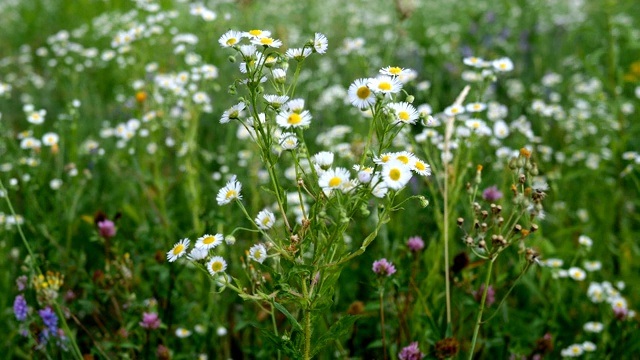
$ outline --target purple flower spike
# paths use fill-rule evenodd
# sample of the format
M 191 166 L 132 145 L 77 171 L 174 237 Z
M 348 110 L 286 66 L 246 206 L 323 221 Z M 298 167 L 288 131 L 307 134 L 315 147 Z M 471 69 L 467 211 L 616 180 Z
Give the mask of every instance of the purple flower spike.
M 26 301 L 23 295 L 19 295 L 15 297 L 14 306 L 14 313 L 16 317 L 17 320 L 22 321 L 26 320 L 27 314 L 27 310 L 28 310 Z

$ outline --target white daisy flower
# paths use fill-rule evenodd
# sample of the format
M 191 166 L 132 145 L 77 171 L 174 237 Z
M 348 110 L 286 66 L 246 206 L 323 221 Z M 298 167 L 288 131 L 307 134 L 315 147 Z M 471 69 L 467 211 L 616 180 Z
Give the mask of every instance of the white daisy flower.
M 584 351 L 589 352 L 593 352 L 596 350 L 596 346 L 594 343 L 589 341 L 586 341 L 582 343 L 582 347 Z
M 257 244 L 253 246 L 252 246 L 249 251 L 249 259 L 251 259 L 259 263 L 263 263 L 264 261 L 267 257 L 267 252 L 266 247 L 262 244 Z
M 298 147 L 298 140 L 295 134 L 291 133 L 284 133 L 280 136 L 279 143 L 283 150 L 292 150 Z
M 20 143 L 21 150 L 22 149 L 28 149 L 41 148 L 41 141 L 32 137 L 27 137 L 23 139 L 22 139 Z
M 220 256 L 215 256 L 211 258 L 207 264 L 207 269 L 212 276 L 214 276 L 219 273 L 225 271 L 227 267 L 227 264 L 225 260 Z
M 370 182 L 373 186 L 372 190 L 372 195 L 378 198 L 382 198 L 385 197 L 388 192 L 389 188 L 385 182 L 381 180 L 379 175 L 378 174 L 374 174 Z
M 394 94 L 400 92 L 402 88 L 402 84 L 397 78 L 386 75 L 381 75 L 376 78 L 370 79 L 367 85 L 372 91 L 376 93 L 380 93 L 386 95 Z
M 475 103 L 470 103 L 466 105 L 466 111 L 469 112 L 480 112 L 486 109 L 487 107 L 487 105 L 483 103 L 479 102 L 473 102 Z
M 264 230 L 268 230 L 274 226 L 275 222 L 275 216 L 271 211 L 267 209 L 262 209 L 264 210 L 260 211 L 254 220 L 256 224 L 260 229 Z
M 602 263 L 599 261 L 585 261 L 584 264 L 585 270 L 590 272 L 597 271 L 601 270 L 602 267 Z
M 363 183 L 368 183 L 371 181 L 373 173 L 373 168 L 369 167 L 366 167 L 358 165 L 354 165 L 353 169 L 357 171 L 358 171 L 358 180 Z
M 298 99 L 293 99 L 289 100 L 286 104 L 284 104 L 283 108 L 297 113 L 301 113 L 304 109 L 305 104 L 305 100 L 300 98 L 296 98 Z
M 47 133 L 45 133 L 42 138 L 42 141 L 44 145 L 48 146 L 52 146 L 57 144 L 59 140 L 59 136 L 55 133 L 51 132 Z
M 543 264 L 548 267 L 554 268 L 558 268 L 562 267 L 564 263 L 562 259 L 552 258 L 548 259 L 546 259 Z
M 342 189 L 345 183 L 349 181 L 350 174 L 348 170 L 339 166 L 338 168 L 328 170 L 321 175 L 319 179 L 319 186 L 324 190 L 325 194 L 329 194 L 333 190 Z
M 410 69 L 406 69 L 399 67 L 392 66 L 388 66 L 379 70 L 379 73 L 383 75 L 394 76 L 398 77 L 402 75 L 406 75 L 410 74 L 412 70 Z
M 396 160 L 392 160 L 384 164 L 382 171 L 382 177 L 386 185 L 390 188 L 394 190 L 398 190 L 404 187 L 409 181 L 413 177 L 409 167 L 400 161 Z
M 310 55 L 311 55 L 313 51 L 311 48 L 306 47 L 304 48 L 292 48 L 287 50 L 285 54 L 286 57 L 300 61 L 306 58 Z
M 495 70 L 499 72 L 505 72 L 512 71 L 514 67 L 514 65 L 512 61 L 508 58 L 505 57 L 503 58 L 492 61 L 492 65 Z
M 419 114 L 413 105 L 406 102 L 402 102 L 398 103 L 392 103 L 387 106 L 392 109 L 394 113 L 394 119 L 393 124 L 399 124 L 397 123 L 406 124 L 415 124 L 418 118 L 419 118 Z
M 465 111 L 464 107 L 460 105 L 452 105 L 444 109 L 444 114 L 450 117 L 458 115 L 464 113 Z
M 502 120 L 497 120 L 494 124 L 493 131 L 493 133 L 497 139 L 503 139 L 509 136 L 510 132 L 508 125 Z
M 277 48 L 281 47 L 282 46 L 282 42 L 280 40 L 274 39 L 270 37 L 262 37 L 258 38 L 255 38 L 251 39 L 251 43 L 255 45 L 262 45 L 266 47 Z
M 246 107 L 246 105 L 242 102 L 239 103 L 224 111 L 222 117 L 221 115 L 220 123 L 223 124 L 230 122 L 232 120 L 238 119 L 243 115 L 243 111 Z
M 585 235 L 581 235 L 578 239 L 579 244 L 584 246 L 587 248 L 591 248 L 593 242 L 591 238 Z
M 470 57 L 465 57 L 462 62 L 466 65 L 474 67 L 479 68 L 485 67 L 486 62 L 481 58 L 472 56 Z
M 203 260 L 208 256 L 209 252 L 207 248 L 202 248 L 194 247 L 187 256 L 188 259 L 192 261 L 196 261 Z
M 568 269 L 568 273 L 571 278 L 577 281 L 583 281 L 586 277 L 586 272 L 580 268 L 576 267 L 572 267 Z
M 185 338 L 190 336 L 191 335 L 191 331 L 181 327 L 176 329 L 175 334 L 180 338 Z
M 27 121 L 30 123 L 38 125 L 43 123 L 45 121 L 46 111 L 47 110 L 41 109 L 43 110 L 34 111 L 30 112 L 28 116 L 27 117 Z
M 285 95 L 286 96 L 270 95 L 266 94 L 262 96 L 270 105 L 276 109 L 278 109 L 289 100 L 289 97 Z
M 236 45 L 241 41 L 242 37 L 242 33 L 233 30 L 229 30 L 219 38 L 218 43 L 223 47 L 230 47 Z
M 416 173 L 422 176 L 430 176 L 432 172 L 431 171 L 430 165 L 421 160 L 414 156 L 413 160 L 410 165 L 410 169 Z
M 327 151 L 323 151 L 314 155 L 312 159 L 315 164 L 323 170 L 328 170 L 332 165 L 334 161 L 334 153 Z
M 289 111 L 283 111 L 278 114 L 276 118 L 276 122 L 280 127 L 287 128 L 291 128 L 308 126 L 310 124 L 312 117 L 308 110 L 304 110 L 303 112 L 299 113 L 288 110 Z
M 575 357 L 579 356 L 583 354 L 583 348 L 581 344 L 574 344 L 562 350 L 561 351 L 561 356 L 564 357 Z
M 380 156 L 373 159 L 374 163 L 378 164 L 379 165 L 383 165 L 391 160 L 395 158 L 396 154 L 394 153 L 384 153 L 380 155 Z
M 604 325 L 602 323 L 598 322 L 588 322 L 584 324 L 583 328 L 586 332 L 599 333 L 604 329 Z
M 240 193 L 242 187 L 241 183 L 236 180 L 236 176 L 234 175 L 225 186 L 218 193 L 216 199 L 219 205 L 225 205 L 236 199 L 241 200 L 242 196 Z
M 221 244 L 224 239 L 222 235 L 223 234 L 216 234 L 214 235 L 206 234 L 201 237 L 197 239 L 197 241 L 195 245 L 196 248 L 203 248 L 208 250 L 216 247 Z
M 411 166 L 411 164 L 414 160 L 415 159 L 415 155 L 410 152 L 406 151 L 401 151 L 403 152 L 399 152 L 393 153 L 392 159 L 395 160 L 402 162 L 403 164 L 407 166 Z
M 197 104 L 209 103 L 210 101 L 210 99 L 208 95 L 204 92 L 200 91 L 201 92 L 196 92 L 193 96 L 193 102 Z
M 376 101 L 375 95 L 367 85 L 372 79 L 365 78 L 361 78 L 354 81 L 350 86 L 348 90 L 348 98 L 350 103 L 360 109 L 368 108 L 369 106 L 374 104 Z
M 241 33 L 244 37 L 256 39 L 255 38 L 269 37 L 271 36 L 271 32 L 266 30 L 253 29 L 246 32 Z
M 173 247 L 168 253 L 167 251 L 167 258 L 169 262 L 173 262 L 184 255 L 186 253 L 190 243 L 190 240 L 187 238 L 185 238 L 176 243 Z
M 328 47 L 328 40 L 324 34 L 320 33 L 315 33 L 313 43 L 313 47 L 316 52 L 320 54 L 324 54 L 326 51 Z

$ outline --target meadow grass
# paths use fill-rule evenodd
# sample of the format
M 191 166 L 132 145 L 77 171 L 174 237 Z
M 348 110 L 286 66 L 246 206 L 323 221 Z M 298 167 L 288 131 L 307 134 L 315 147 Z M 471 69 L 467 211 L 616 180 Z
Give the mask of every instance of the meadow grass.
M 632 1 L 409 1 L 208 1 L 33 1 L 0 1 L 3 29 L 0 41 L 0 195 L 1 314 L 6 358 L 133 358 L 268 359 L 305 358 L 416 359 L 422 358 L 531 359 L 583 356 L 596 359 L 635 358 L 640 351 L 637 313 L 638 263 L 638 110 L 640 95 L 640 5 Z M 241 34 L 258 28 L 271 34 Z

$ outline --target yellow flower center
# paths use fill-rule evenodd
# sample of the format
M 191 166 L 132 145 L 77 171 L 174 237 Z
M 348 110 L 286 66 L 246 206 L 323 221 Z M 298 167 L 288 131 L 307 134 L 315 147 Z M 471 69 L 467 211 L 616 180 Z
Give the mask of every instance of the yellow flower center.
M 230 198 L 238 196 L 237 195 L 237 191 L 233 190 L 229 190 L 226 194 L 226 199 L 230 199 Z
M 330 179 L 329 184 L 330 187 L 336 187 L 341 184 L 342 180 L 338 177 L 332 177 L 334 178 Z
M 173 251 L 173 253 L 174 255 L 178 255 L 183 252 L 184 248 L 185 248 L 183 244 L 180 244 L 176 245 Z
M 211 244 L 216 241 L 215 237 L 211 236 L 207 236 L 203 239 L 203 243 L 207 245 Z
M 455 114 L 459 112 L 459 109 L 455 107 L 451 109 L 451 111 L 454 115 Z
M 254 252 L 254 256 L 256 259 L 260 259 L 262 256 L 261 250 L 257 250 Z
M 261 38 L 260 41 L 263 45 L 271 45 L 273 43 L 273 39 L 271 38 Z
M 356 93 L 359 99 L 367 99 L 370 95 L 371 92 L 370 91 L 368 87 L 364 86 L 363 86 L 359 88 L 358 88 Z
M 215 272 L 221 271 L 223 267 L 223 265 L 222 263 L 218 261 L 211 264 L 211 269 Z
M 235 38 L 231 38 L 226 41 L 226 44 L 230 46 L 234 45 L 237 41 L 237 39 Z
M 409 160 L 409 158 L 408 157 L 404 155 L 401 155 L 397 157 L 397 161 L 398 160 L 404 163 L 404 164 L 408 164 Z
M 270 221 L 270 218 L 269 217 L 265 217 L 262 221 L 262 224 L 266 226 Z
M 409 113 L 405 111 L 400 111 L 398 115 L 400 119 L 400 120 L 405 121 L 405 122 L 409 120 Z
M 287 122 L 292 125 L 295 125 L 301 122 L 302 121 L 302 117 L 298 114 L 297 113 L 293 113 L 288 117 Z
M 380 82 L 378 86 L 378 90 L 379 89 L 383 91 L 390 91 L 392 88 L 391 84 L 388 82 Z
M 38 120 L 40 119 L 40 115 L 38 113 L 34 113 L 32 116 L 34 120 Z
M 474 129 L 478 129 L 480 126 L 481 125 L 477 122 L 474 122 L 472 126 Z
M 398 67 L 390 67 L 389 70 L 390 73 L 394 75 L 399 75 L 402 71 L 402 69 Z
M 416 169 L 419 169 L 417 170 L 422 171 L 426 169 L 426 168 L 423 163 L 422 163 L 418 161 L 415 165 Z
M 386 155 L 382 157 L 381 160 L 381 161 L 386 163 L 390 158 L 390 156 L 388 155 Z
M 578 271 L 575 271 L 574 273 L 574 277 L 579 278 L 580 278 L 582 274 Z
M 258 36 L 262 34 L 263 33 L 262 30 L 251 30 L 250 29 L 249 34 L 253 36 Z
M 399 169 L 395 168 L 393 169 L 391 169 L 390 173 L 389 171 L 389 176 L 392 180 L 397 181 L 399 180 L 401 176 L 401 172 Z
M 506 68 L 506 64 L 504 63 L 500 63 L 502 64 L 499 64 L 500 69 L 505 69 Z

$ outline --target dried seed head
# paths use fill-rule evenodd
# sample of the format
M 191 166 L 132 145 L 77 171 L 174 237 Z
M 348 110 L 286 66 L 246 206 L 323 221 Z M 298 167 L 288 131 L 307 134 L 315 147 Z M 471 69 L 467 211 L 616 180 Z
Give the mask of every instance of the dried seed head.
M 461 217 L 458 217 L 457 220 L 457 225 L 461 227 L 463 225 L 464 221 L 465 220 Z
M 503 217 L 499 217 L 497 220 L 498 222 L 498 226 L 500 227 L 502 226 L 504 222 L 504 218 Z
M 526 175 L 524 174 L 520 174 L 519 177 L 519 182 L 520 184 L 524 184 L 526 181 Z
M 539 228 L 540 227 L 536 224 L 532 224 L 530 230 L 531 234 L 532 233 L 538 230 Z
M 478 247 L 482 249 L 485 249 L 486 248 L 486 244 L 485 240 L 480 240 L 478 243 Z
M 474 244 L 474 241 L 472 237 L 469 236 L 465 238 L 464 241 L 467 246 L 470 246 Z
M 522 226 L 520 224 L 516 224 L 513 229 L 514 232 L 520 232 L 522 230 Z
M 482 210 L 481 213 L 483 220 L 487 218 L 488 216 L 488 212 L 486 210 Z

